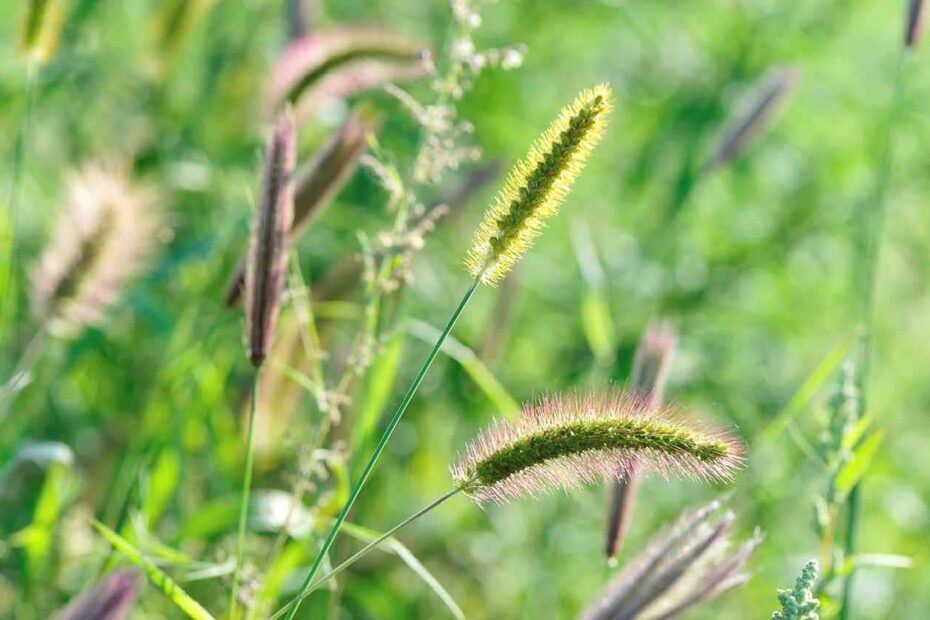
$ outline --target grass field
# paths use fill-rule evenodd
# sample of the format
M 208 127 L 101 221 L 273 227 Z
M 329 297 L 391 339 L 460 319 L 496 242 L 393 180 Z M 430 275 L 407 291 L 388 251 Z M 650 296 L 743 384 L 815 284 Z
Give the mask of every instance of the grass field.
M 630 0 L 365 1 L 35 0 L 0 3 L 0 594 L 0 618 L 47 619 L 113 571 L 144 568 L 115 589 L 126 609 L 64 618 L 268 618 L 299 594 L 318 555 L 320 577 L 386 529 L 454 487 L 450 469 L 479 431 L 546 395 L 638 388 L 634 359 L 642 334 L 662 321 L 674 340 L 663 395 L 680 424 L 727 430 L 744 444 L 746 459 L 730 481 L 642 475 L 629 530 L 614 563 L 603 553 L 610 484 L 599 482 L 480 507 L 459 493 L 312 594 L 296 612 L 296 618 L 571 618 L 583 613 L 616 573 L 681 513 L 720 497 L 734 513 L 731 551 L 758 528 L 763 538 L 745 567 L 749 582 L 687 611 L 694 618 L 768 618 L 809 559 L 818 559 L 821 618 L 923 618 L 930 603 L 927 532 L 930 527 L 930 221 L 926 216 L 930 186 L 930 48 L 904 36 L 923 2 L 720 0 L 637 2 Z M 577 93 L 600 84 L 613 88 L 613 110 L 594 149 L 562 205 L 512 269 L 494 285 L 478 285 L 367 479 L 361 473 L 392 415 L 477 272 L 465 267 L 473 236 L 514 164 Z M 279 178 L 313 214 L 280 254 L 285 283 L 267 360 L 256 371 L 248 360 L 246 325 L 266 320 L 253 303 L 262 261 L 246 260 L 248 299 L 231 308 L 224 303 L 231 276 L 249 252 L 250 235 L 277 201 L 265 147 L 281 118 L 293 120 L 297 172 Z M 251 382 L 259 371 L 252 484 L 246 483 Z M 503 204 L 545 205 L 547 176 L 537 171 L 537 189 L 509 194 Z M 325 559 L 318 552 L 356 488 L 359 494 Z M 308 190 L 300 174 L 316 161 L 320 187 Z M 497 240 L 523 225 L 515 210 Z

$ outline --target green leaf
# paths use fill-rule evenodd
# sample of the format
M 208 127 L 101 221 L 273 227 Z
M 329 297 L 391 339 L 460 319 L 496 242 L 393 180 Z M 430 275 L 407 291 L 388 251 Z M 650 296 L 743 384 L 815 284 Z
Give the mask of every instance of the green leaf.
M 606 278 L 588 225 L 578 219 L 571 225 L 571 236 L 573 248 L 586 289 L 581 304 L 581 313 L 582 327 L 590 349 L 597 360 L 609 360 L 613 357 L 615 342 L 615 329 L 607 297 L 604 292 L 606 288 Z
M 588 290 L 582 299 L 581 310 L 582 325 L 589 346 L 595 357 L 599 359 L 609 358 L 613 354 L 614 328 L 606 298 L 600 291 Z
M 838 472 L 835 485 L 838 492 L 843 495 L 849 492 L 862 478 L 868 470 L 882 442 L 884 436 L 882 432 L 876 432 L 866 438 L 854 451 L 852 457 Z
M 356 421 L 352 443 L 354 453 L 363 452 L 376 428 L 393 390 L 403 355 L 404 345 L 404 339 L 402 334 L 398 333 L 393 335 L 384 347 L 378 354 L 369 371 L 364 391 L 364 401 Z
M 40 583 L 48 578 L 51 564 L 51 553 L 54 541 L 56 527 L 63 512 L 73 499 L 77 491 L 78 481 L 67 465 L 53 461 L 50 465 L 33 513 L 32 521 L 27 527 L 13 535 L 11 543 L 24 549 L 29 580 Z
M 835 572 L 837 577 L 843 577 L 848 575 L 854 570 L 862 568 L 877 568 L 906 570 L 913 567 L 913 559 L 908 556 L 892 554 L 858 554 L 848 558 Z
M 143 503 L 143 513 L 145 517 L 147 527 L 153 528 L 164 513 L 176 490 L 180 472 L 180 460 L 177 449 L 170 447 L 162 450 L 156 460 L 148 479 L 148 486 L 147 491 L 142 499 Z
M 173 580 L 150 561 L 144 557 L 138 549 L 117 533 L 98 521 L 93 521 L 93 526 L 120 554 L 143 571 L 151 582 L 182 611 L 195 620 L 214 620 L 213 616 L 191 597 Z
M 514 416 L 520 413 L 521 407 L 473 351 L 450 335 L 446 338 L 441 350 L 460 364 L 465 371 L 486 396 L 503 415 Z M 429 344 L 435 343 L 439 339 L 441 332 L 425 322 L 419 321 L 412 321 L 408 328 L 409 333 Z
M 841 342 L 833 348 L 808 377 L 782 410 L 778 413 L 760 435 L 759 440 L 763 442 L 775 441 L 789 425 L 791 421 L 807 408 L 808 404 L 821 388 L 824 383 L 834 374 L 846 357 L 849 349 L 849 342 Z
M 457 620 L 464 620 L 465 616 L 461 609 L 445 588 L 441 584 L 415 556 L 409 549 L 394 537 L 390 537 L 383 542 L 382 548 L 389 550 L 398 556 L 441 600 Z M 382 534 L 376 531 L 345 522 L 341 530 L 352 537 L 367 543 L 375 540 Z

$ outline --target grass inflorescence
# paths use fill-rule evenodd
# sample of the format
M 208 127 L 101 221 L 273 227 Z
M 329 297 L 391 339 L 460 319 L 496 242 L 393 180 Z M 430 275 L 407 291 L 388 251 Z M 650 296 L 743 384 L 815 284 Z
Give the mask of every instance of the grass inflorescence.
M 259 366 L 267 356 L 280 305 L 285 275 L 287 255 L 287 236 L 292 224 L 293 212 L 292 178 L 296 157 L 296 132 L 292 115 L 288 110 L 279 118 L 268 146 L 263 173 L 260 200 L 253 229 L 245 284 L 248 352 L 253 365 Z
M 540 233 L 546 219 L 554 215 L 583 167 L 591 151 L 600 140 L 606 128 L 607 118 L 613 107 L 611 87 L 602 84 L 579 94 L 573 102 L 562 110 L 558 117 L 532 145 L 526 158 L 514 166 L 475 234 L 465 262 L 469 272 L 484 283 L 491 284 L 500 282 Z
M 634 469 L 649 469 L 662 475 L 681 474 L 710 479 L 728 479 L 742 463 L 742 448 L 739 442 L 725 432 L 711 432 L 677 418 L 667 410 L 658 412 L 647 408 L 641 398 L 614 390 L 603 394 L 569 394 L 552 396 L 525 407 L 522 416 L 515 421 L 504 421 L 483 432 L 468 446 L 462 459 L 452 470 L 455 481 L 479 502 L 493 501 L 502 502 L 524 495 L 533 495 L 553 487 L 570 487 L 603 479 L 624 478 Z

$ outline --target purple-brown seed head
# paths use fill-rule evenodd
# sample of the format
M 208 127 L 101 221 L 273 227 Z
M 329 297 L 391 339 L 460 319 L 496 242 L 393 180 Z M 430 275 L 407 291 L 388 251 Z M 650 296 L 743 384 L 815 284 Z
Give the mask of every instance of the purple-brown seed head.
M 922 38 L 926 4 L 924 0 L 909 0 L 907 10 L 905 25 L 905 46 L 910 49 L 915 48 Z
M 292 224 L 293 211 L 292 179 L 296 158 L 296 133 L 292 113 L 287 109 L 278 119 L 267 148 L 260 190 L 259 204 L 252 230 L 252 236 L 246 274 L 246 338 L 249 357 L 255 367 L 260 366 L 267 356 L 282 298 L 287 259 L 287 236 Z

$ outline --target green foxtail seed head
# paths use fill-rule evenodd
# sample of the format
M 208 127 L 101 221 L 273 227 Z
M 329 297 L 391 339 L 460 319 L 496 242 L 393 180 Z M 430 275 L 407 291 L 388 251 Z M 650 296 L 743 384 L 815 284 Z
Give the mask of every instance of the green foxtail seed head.
M 632 470 L 655 471 L 661 475 L 678 474 L 708 479 L 728 479 L 743 462 L 742 444 L 725 432 L 712 431 L 673 415 L 672 410 L 649 408 L 641 397 L 619 391 L 608 391 L 602 394 L 567 394 L 547 397 L 537 403 L 525 405 L 522 415 L 514 421 L 502 421 L 483 432 L 467 446 L 463 457 L 451 470 L 456 483 L 479 503 L 494 501 L 500 503 L 524 495 L 535 495 L 553 487 L 569 488 L 602 480 L 625 478 Z
M 51 59 L 58 47 L 64 17 L 63 0 L 29 0 L 23 26 L 22 39 L 23 47 L 32 60 L 43 65 Z
M 466 257 L 466 266 L 470 273 L 485 283 L 492 284 L 499 282 L 527 250 L 541 231 L 545 220 L 553 216 L 586 162 L 590 152 L 599 141 L 605 129 L 608 115 L 612 108 L 612 92 L 609 86 L 603 84 L 581 92 L 571 104 L 563 109 L 559 116 L 533 144 L 526 158 L 514 166 L 475 234 L 472 245 Z
M 245 281 L 246 303 L 246 338 L 249 357 L 255 367 L 260 366 L 268 354 L 279 310 L 283 291 L 287 254 L 287 235 L 292 225 L 293 215 L 292 179 L 296 157 L 296 132 L 292 113 L 288 107 L 279 117 L 267 148 L 262 177 L 259 203 L 253 228 Z

